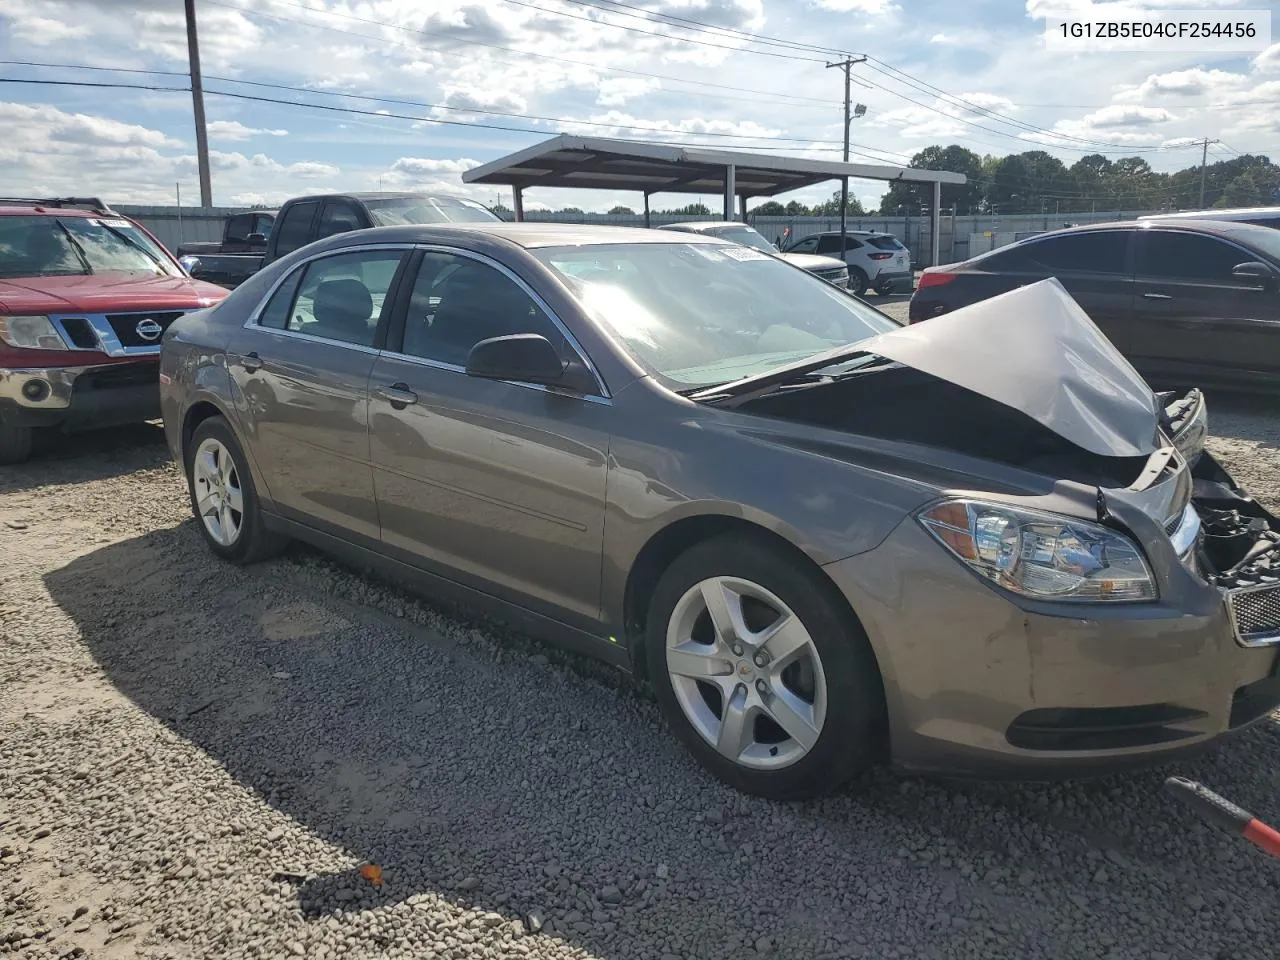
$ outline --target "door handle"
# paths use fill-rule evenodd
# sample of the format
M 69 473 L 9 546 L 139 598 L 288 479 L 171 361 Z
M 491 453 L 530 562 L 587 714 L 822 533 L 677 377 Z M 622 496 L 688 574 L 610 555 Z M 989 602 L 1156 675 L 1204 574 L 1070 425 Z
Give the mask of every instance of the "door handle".
M 1171 295 L 1154 292 L 1143 293 L 1144 299 L 1157 300 L 1170 300 L 1174 298 Z
M 251 352 L 238 358 L 242 366 L 247 373 L 253 373 L 262 368 L 262 360 L 257 352 Z
M 376 397 L 389 403 L 396 409 L 402 409 L 407 405 L 417 403 L 418 395 L 414 392 L 404 382 L 398 382 L 390 386 L 382 386 L 375 388 L 374 393 Z

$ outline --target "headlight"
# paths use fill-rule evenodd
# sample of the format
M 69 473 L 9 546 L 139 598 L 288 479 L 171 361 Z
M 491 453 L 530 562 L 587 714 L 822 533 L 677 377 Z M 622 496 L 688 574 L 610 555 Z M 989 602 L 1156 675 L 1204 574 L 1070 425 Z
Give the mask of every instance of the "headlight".
M 926 529 L 956 557 L 986 578 L 1011 591 L 1033 599 L 1082 602 L 1129 602 L 1153 600 L 1158 596 L 1154 580 L 1141 551 L 1128 537 L 1096 523 L 977 501 L 951 500 L 931 506 L 917 516 Z
M 20 348 L 48 350 L 64 350 L 68 348 L 47 316 L 0 316 L 0 340 L 11 347 Z

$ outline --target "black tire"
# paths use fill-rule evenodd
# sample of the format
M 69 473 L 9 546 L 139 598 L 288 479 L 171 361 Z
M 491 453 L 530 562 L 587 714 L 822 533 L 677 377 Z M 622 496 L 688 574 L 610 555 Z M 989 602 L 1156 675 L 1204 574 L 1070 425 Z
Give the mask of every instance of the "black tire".
M 876 293 L 882 296 L 888 296 L 893 294 L 894 290 L 893 285 L 888 283 L 883 283 L 876 286 L 875 289 Z
M 649 676 L 664 717 L 696 759 L 720 780 L 744 792 L 776 800 L 806 799 L 832 790 L 869 768 L 881 755 L 885 736 L 883 688 L 878 666 L 864 631 L 832 583 L 781 549 L 750 535 L 730 534 L 697 544 L 676 559 L 660 578 L 651 601 L 646 622 L 645 649 Z M 734 577 L 756 583 L 784 602 L 805 626 L 817 651 L 826 680 L 826 715 L 820 734 L 808 753 L 787 766 L 772 770 L 753 769 L 723 755 L 696 730 L 679 703 L 666 663 L 668 624 L 681 598 L 693 586 L 711 577 Z
M 193 516 L 201 533 L 211 550 L 222 559 L 238 564 L 248 564 L 266 559 L 280 552 L 288 544 L 288 539 L 267 529 L 264 524 L 251 472 L 242 448 L 226 419 L 215 415 L 201 422 L 195 431 L 185 452 L 187 483 Z M 238 536 L 227 546 L 213 538 L 206 526 L 197 504 L 195 469 L 196 454 L 204 441 L 211 438 L 217 440 L 230 455 L 241 492 L 243 507 Z
M 864 271 L 860 268 L 852 267 L 849 274 L 849 292 L 860 297 L 865 295 L 868 287 L 868 278 Z
M 25 462 L 30 456 L 32 449 L 34 431 L 29 427 L 0 424 L 0 464 L 10 465 Z

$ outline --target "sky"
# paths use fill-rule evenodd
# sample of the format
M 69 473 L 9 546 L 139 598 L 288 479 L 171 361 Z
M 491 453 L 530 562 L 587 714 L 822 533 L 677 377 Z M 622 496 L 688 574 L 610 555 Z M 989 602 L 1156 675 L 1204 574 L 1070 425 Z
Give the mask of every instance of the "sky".
M 1194 138 L 1211 137 L 1210 160 L 1256 152 L 1280 158 L 1280 43 L 1252 52 L 1074 52 L 1046 48 L 1045 18 L 1068 6 L 1088 20 L 1088 0 L 197 0 L 215 205 L 274 204 L 299 193 L 370 189 L 438 190 L 511 205 L 509 189 L 463 185 L 462 171 L 563 132 L 653 140 L 839 159 L 842 71 L 825 66 L 841 52 L 872 58 L 853 68 L 852 98 L 868 108 L 851 129 L 853 161 L 901 164 L 927 144 L 957 142 L 983 155 L 1044 148 L 1069 164 L 1086 153 L 1141 154 L 1157 170 L 1175 170 L 1200 161 Z M 0 86 L 0 163 L 7 193 L 96 195 L 115 203 L 199 202 L 191 94 L 164 90 L 2 82 Z M 3 0 L 0 17 L 0 78 L 173 88 L 186 85 L 187 49 L 182 0 Z M 1092 8 L 1213 10 L 1225 20 L 1238 10 L 1271 10 L 1280 36 L 1280 0 L 1110 0 Z M 641 206 L 639 194 L 539 189 L 526 191 L 526 208 Z M 850 189 L 868 208 L 876 205 L 884 185 L 859 179 Z M 783 196 L 811 204 L 831 196 L 832 184 Z M 677 206 L 698 197 L 655 196 L 654 209 Z

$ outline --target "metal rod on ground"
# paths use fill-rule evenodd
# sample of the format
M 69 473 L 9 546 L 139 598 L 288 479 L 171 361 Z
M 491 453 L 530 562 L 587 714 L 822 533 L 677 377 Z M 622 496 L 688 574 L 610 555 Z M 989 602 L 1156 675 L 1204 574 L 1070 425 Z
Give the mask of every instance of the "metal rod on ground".
M 193 103 L 201 202 L 201 206 L 207 208 L 212 206 L 210 165 L 199 55 L 195 0 L 185 0 L 185 11 L 189 57 L 189 67 Z

